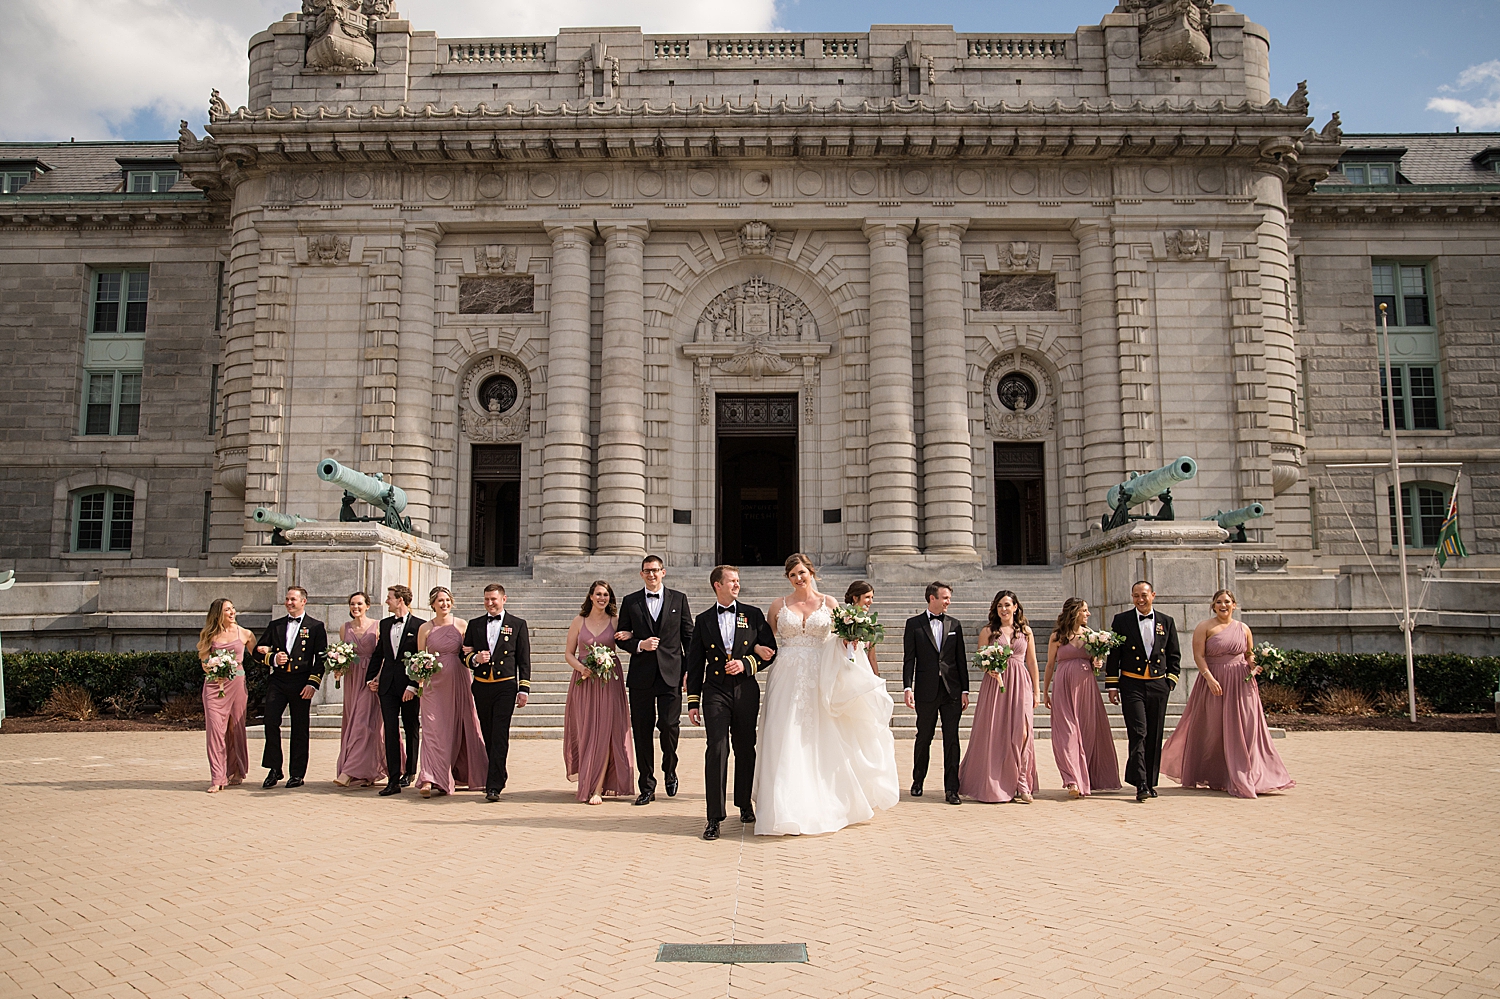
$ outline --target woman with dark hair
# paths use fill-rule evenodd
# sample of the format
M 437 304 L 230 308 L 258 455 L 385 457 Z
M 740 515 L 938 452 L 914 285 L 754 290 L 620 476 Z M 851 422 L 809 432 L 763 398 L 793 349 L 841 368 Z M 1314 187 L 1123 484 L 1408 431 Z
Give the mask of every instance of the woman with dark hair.
M 846 590 L 844 604 L 853 604 L 863 609 L 869 610 L 873 606 L 874 592 L 872 584 L 865 580 L 859 579 L 852 582 Z M 875 676 L 880 676 L 875 646 L 871 645 L 862 649 Z
M 1040 704 L 1040 689 L 1034 637 L 1018 597 L 1012 590 L 1000 590 L 990 604 L 987 624 L 980 630 L 978 646 L 1009 645 L 1013 651 L 1002 672 L 984 672 L 968 744 L 960 768 L 960 793 L 977 801 L 993 803 L 1016 801 L 1029 805 L 1038 783 L 1033 732 L 1033 713 Z
M 466 622 L 453 616 L 454 601 L 450 589 L 438 585 L 429 592 L 429 604 L 435 616 L 420 627 L 417 638 L 418 650 L 436 653 L 442 669 L 427 681 L 421 692 L 420 767 L 416 778 L 419 794 L 425 798 L 452 793 L 460 783 L 472 791 L 486 787 L 489 763 L 472 692 L 472 675 L 461 659 Z
M 1114 790 L 1122 787 L 1110 723 L 1099 691 L 1095 660 L 1082 645 L 1082 634 L 1091 615 L 1087 603 L 1080 598 L 1072 597 L 1065 602 L 1049 640 L 1046 676 L 1043 685 L 1043 699 L 1051 710 L 1051 741 L 1055 759 L 1065 788 L 1071 798 L 1087 797 L 1093 790 Z M 1052 693 L 1056 679 L 1056 697 Z
M 615 650 L 619 608 L 611 585 L 602 579 L 592 582 L 578 615 L 571 622 L 566 640 L 565 657 L 573 672 L 573 682 L 568 685 L 564 717 L 563 752 L 568 780 L 577 783 L 577 800 L 593 805 L 602 804 L 604 795 L 634 796 L 634 763 L 630 719 L 622 666 Z M 593 669 L 587 661 L 592 649 L 603 649 L 607 667 L 601 670 L 596 660 Z
M 386 778 L 383 725 L 378 694 L 370 690 L 363 681 L 379 638 L 379 624 L 365 617 L 370 605 L 368 596 L 359 590 L 348 597 L 349 620 L 341 626 L 340 641 L 355 646 L 357 661 L 350 665 L 340 683 L 343 696 L 340 751 L 336 767 L 335 783 L 341 786 L 369 787 Z
M 242 665 L 231 680 L 205 679 L 202 694 L 211 782 L 208 793 L 217 793 L 227 786 L 240 784 L 248 770 L 248 747 L 246 731 L 247 692 Z M 242 664 L 246 647 L 254 642 L 255 635 L 237 624 L 237 610 L 227 598 L 216 598 L 211 604 L 197 643 L 197 652 L 206 674 L 210 655 L 228 649 L 236 660 Z

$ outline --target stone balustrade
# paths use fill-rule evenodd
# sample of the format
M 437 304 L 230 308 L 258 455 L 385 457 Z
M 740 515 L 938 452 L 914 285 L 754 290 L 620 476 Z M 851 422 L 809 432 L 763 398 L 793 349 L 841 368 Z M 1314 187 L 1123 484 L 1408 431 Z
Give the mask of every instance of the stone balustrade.
M 550 39 L 457 39 L 447 41 L 448 63 L 461 65 L 472 64 L 543 63 L 548 61 L 548 50 Z
M 1023 35 L 1001 36 L 959 35 L 959 41 L 963 44 L 965 56 L 972 59 L 1011 59 L 1071 61 L 1067 53 L 1068 43 L 1076 38 L 1072 35 Z

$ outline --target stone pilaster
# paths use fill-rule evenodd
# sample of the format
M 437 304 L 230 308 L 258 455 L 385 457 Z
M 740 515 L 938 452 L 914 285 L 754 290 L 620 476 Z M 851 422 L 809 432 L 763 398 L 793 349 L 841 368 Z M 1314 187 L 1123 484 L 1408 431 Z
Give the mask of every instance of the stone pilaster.
M 590 228 L 567 223 L 547 229 L 553 241 L 550 291 L 546 394 L 546 429 L 543 447 L 541 555 L 587 556 L 590 510 L 590 438 L 588 421 L 590 402 Z
M 253 545 L 256 533 L 248 518 L 253 508 L 246 500 L 252 404 L 255 380 L 256 283 L 260 252 L 258 231 L 252 213 L 237 210 L 233 217 L 230 253 L 225 278 L 227 320 L 222 352 L 221 386 L 223 416 L 217 448 L 218 484 L 239 502 L 239 515 L 233 529 L 242 537 L 242 545 Z
M 604 293 L 602 323 L 599 448 L 598 453 L 597 550 L 600 555 L 644 555 L 645 546 L 644 324 L 644 243 L 649 227 L 644 221 L 614 222 L 602 226 L 605 243 Z
M 408 496 L 407 514 L 418 534 L 431 535 L 433 450 L 432 429 L 434 350 L 433 345 L 435 254 L 441 230 L 434 226 L 410 227 L 404 235 L 402 261 L 392 479 Z
M 872 555 L 917 553 L 918 516 L 908 253 L 908 239 L 915 223 L 910 220 L 868 220 L 864 226 L 870 253 L 869 286 L 870 395 L 868 449 L 869 535 L 868 552 Z
M 1297 353 L 1290 294 L 1290 259 L 1284 181 L 1277 173 L 1258 173 L 1253 188 L 1262 221 L 1257 230 L 1257 260 L 1231 263 L 1244 265 L 1247 290 L 1240 293 L 1248 304 L 1258 296 L 1264 365 L 1262 387 L 1265 414 L 1255 413 L 1266 422 L 1241 429 L 1241 501 L 1267 503 L 1268 518 L 1255 526 L 1272 527 L 1284 546 L 1293 532 L 1301 536 L 1295 547 L 1310 547 L 1310 533 L 1304 509 L 1292 510 L 1293 500 L 1300 509 L 1305 503 L 1304 496 L 1287 493 L 1301 478 L 1305 440 L 1297 410 L 1300 400 Z M 1233 323 L 1246 323 L 1250 332 L 1255 317 L 1235 315 Z M 1252 280 L 1258 281 L 1259 295 L 1252 298 L 1247 287 Z M 1272 508 L 1271 498 L 1288 494 Z M 1267 458 L 1271 475 L 1266 481 Z M 1262 540 L 1272 540 L 1268 532 Z
M 1121 402 L 1121 370 L 1120 337 L 1117 321 L 1113 237 L 1108 227 L 1078 222 L 1073 229 L 1080 251 L 1080 320 L 1084 425 L 1082 452 L 1085 494 L 1081 501 L 1085 514 L 1084 533 L 1089 533 L 1094 517 L 1107 511 L 1105 496 L 1109 488 L 1125 478 L 1124 432 Z
M 969 425 L 961 247 L 961 241 L 968 219 L 923 223 L 918 229 L 923 251 L 923 420 L 921 496 L 926 554 L 978 559 L 974 541 L 972 445 Z

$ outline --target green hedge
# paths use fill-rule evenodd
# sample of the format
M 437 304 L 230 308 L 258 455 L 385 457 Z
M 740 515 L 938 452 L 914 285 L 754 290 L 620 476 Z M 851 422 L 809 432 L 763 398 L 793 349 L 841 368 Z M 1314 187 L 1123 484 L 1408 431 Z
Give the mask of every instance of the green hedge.
M 204 675 L 196 652 L 126 652 L 63 651 L 59 652 L 17 652 L 4 654 L 4 681 L 7 712 L 19 715 L 38 711 L 56 686 L 73 683 L 87 689 L 102 709 L 107 698 L 139 691 L 145 704 L 160 705 L 173 697 L 201 690 Z M 250 713 L 257 714 L 265 698 L 266 669 L 246 662 Z
M 1287 649 L 1287 666 L 1268 679 L 1296 688 L 1310 698 L 1329 688 L 1353 688 L 1374 696 L 1386 691 L 1406 691 L 1405 656 L 1399 653 L 1358 654 L 1310 652 Z M 1417 691 L 1426 697 L 1438 712 L 1453 713 L 1494 711 L 1494 696 L 1500 681 L 1500 656 L 1475 657 L 1450 655 L 1415 655 L 1415 680 Z

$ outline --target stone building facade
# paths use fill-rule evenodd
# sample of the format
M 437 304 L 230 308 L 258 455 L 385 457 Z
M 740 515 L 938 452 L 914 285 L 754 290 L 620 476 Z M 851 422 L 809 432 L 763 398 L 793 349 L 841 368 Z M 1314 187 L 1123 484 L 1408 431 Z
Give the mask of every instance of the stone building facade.
M 566 29 L 554 37 L 438 39 L 373 0 L 312 0 L 251 40 L 249 105 L 232 110 L 214 94 L 207 134 L 164 145 L 30 144 L 0 150 L 31 182 L 0 199 L 0 331 L 17 362 L 6 373 L 7 472 L 23 513 L 0 529 L 0 556 L 34 581 L 149 566 L 207 575 L 253 570 L 270 558 L 255 507 L 336 520 L 340 495 L 312 474 L 324 457 L 386 477 L 405 489 L 414 526 L 463 565 L 513 565 L 545 578 L 594 577 L 660 551 L 677 565 L 774 564 L 794 549 L 886 579 L 975 576 L 1008 565 L 1056 566 L 1099 529 L 1110 485 L 1189 454 L 1200 470 L 1174 497 L 1181 520 L 1262 502 L 1242 562 L 1311 614 L 1373 607 L 1358 543 L 1328 485 L 1336 481 L 1355 521 L 1380 538 L 1387 482 L 1337 465 L 1379 460 L 1384 446 L 1371 308 L 1380 278 L 1426 280 L 1424 325 L 1401 328 L 1412 458 L 1464 461 L 1464 536 L 1480 567 L 1495 547 L 1496 192 L 1492 136 L 1343 136 L 1336 120 L 1314 127 L 1305 91 L 1272 97 L 1267 32 L 1225 4 L 1127 0 L 1097 26 L 1057 35 L 962 34 L 941 26 L 883 26 L 835 36 L 648 36 L 632 29 Z M 143 333 L 98 333 L 102 273 L 148 274 Z M 87 425 L 96 371 L 111 374 L 109 432 Z M 1455 469 L 1433 466 L 1405 480 L 1428 506 Z M 135 499 L 128 547 L 109 544 L 125 495 Z M 135 434 L 118 422 L 132 383 L 140 395 Z M 1438 427 L 1426 428 L 1430 382 L 1437 384 Z M 1494 633 L 1476 605 L 1460 626 Z

